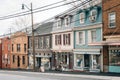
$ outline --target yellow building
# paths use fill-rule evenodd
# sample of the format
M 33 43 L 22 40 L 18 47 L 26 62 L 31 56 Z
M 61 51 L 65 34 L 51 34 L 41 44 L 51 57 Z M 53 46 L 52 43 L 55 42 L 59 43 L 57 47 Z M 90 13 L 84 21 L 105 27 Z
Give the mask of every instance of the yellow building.
M 18 68 L 22 69 L 26 69 L 28 66 L 28 59 L 27 48 L 27 44 L 28 40 L 27 35 L 25 32 L 17 32 L 11 36 L 11 68 L 16 69 L 20 69 Z

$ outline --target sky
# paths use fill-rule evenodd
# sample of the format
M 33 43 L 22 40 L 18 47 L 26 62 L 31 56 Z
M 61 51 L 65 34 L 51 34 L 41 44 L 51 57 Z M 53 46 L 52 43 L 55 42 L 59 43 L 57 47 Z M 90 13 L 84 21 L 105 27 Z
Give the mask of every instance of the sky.
M 36 8 L 50 4 L 61 1 L 63 0 L 0 0 L 0 17 L 6 16 L 7 15 L 16 13 L 21 12 L 28 10 L 27 8 L 24 10 L 21 9 L 22 5 L 23 4 L 24 4 L 28 7 L 30 8 L 30 4 L 32 1 L 33 7 L 33 9 Z M 10 33 L 10 29 L 11 27 L 11 32 L 13 32 L 17 30 L 19 30 L 22 28 L 20 27 L 16 25 L 15 26 L 16 21 L 20 22 L 18 21 L 22 18 L 28 21 L 29 23 L 30 21 L 30 15 L 26 15 L 28 16 L 19 17 L 10 19 L 2 20 L 0 20 L 0 28 L 1 26 L 0 31 L 0 35 L 4 35 L 5 34 Z M 65 6 L 49 10 L 41 12 L 35 13 L 33 15 L 34 23 L 38 23 L 45 20 L 50 18 L 62 12 L 63 12 L 69 8 L 70 8 L 70 5 L 66 5 L 68 6 Z M 66 2 L 69 2 L 69 0 L 66 0 Z

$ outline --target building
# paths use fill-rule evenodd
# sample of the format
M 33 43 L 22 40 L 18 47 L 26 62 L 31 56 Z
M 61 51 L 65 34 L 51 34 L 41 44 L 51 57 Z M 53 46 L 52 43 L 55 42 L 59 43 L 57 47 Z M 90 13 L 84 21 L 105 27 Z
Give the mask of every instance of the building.
M 74 26 L 73 31 L 74 29 L 74 48 L 73 52 L 74 56 L 74 65 L 73 69 L 76 70 L 81 71 L 98 72 L 100 72 L 102 69 L 102 46 L 97 46 L 93 44 L 96 42 L 101 42 L 102 40 L 102 7 L 101 0 L 93 0 L 89 2 L 80 7 L 76 12 Z
M 11 63 L 11 68 L 14 69 L 26 69 L 28 66 L 28 55 L 27 51 L 28 47 L 28 38 L 25 32 L 17 32 L 11 35 L 11 61 L 10 59 Z
M 103 58 L 104 72 L 113 72 L 120 73 L 120 12 L 119 14 L 120 6 L 120 1 L 116 0 L 103 0 L 102 4 L 103 8 L 103 23 L 104 21 L 103 28 L 103 39 L 104 41 L 102 42 L 103 48 L 104 53 Z
M 10 67 L 10 51 L 11 53 L 10 49 L 11 51 L 10 47 L 11 43 L 9 42 L 11 42 L 9 37 L 5 37 L 3 38 L 2 39 L 2 68 L 6 68 L 9 69 Z
M 64 70 L 72 70 L 73 68 L 73 43 L 74 45 L 73 40 L 73 35 L 74 37 L 73 33 L 73 29 L 72 31 L 73 25 L 73 16 L 74 12 L 70 12 L 73 10 L 71 9 L 70 9 L 66 11 L 56 16 L 55 15 L 55 20 L 53 29 L 52 34 L 53 44 L 52 42 L 53 48 L 52 46 L 54 61 L 54 67 L 55 69 L 59 69 L 59 68 L 62 63 L 63 69 Z
M 2 39 L 0 39 L 0 68 L 2 68 Z
M 35 65 L 38 70 L 41 66 L 44 66 L 45 70 L 52 69 L 53 60 L 52 59 L 52 49 L 51 51 L 52 47 L 52 32 L 51 34 L 53 26 L 53 22 L 46 22 L 39 25 L 35 25 L 37 26 L 34 33 L 35 39 L 34 37 L 35 41 Z M 31 34 L 28 35 L 29 43 L 28 41 L 29 45 L 29 50 L 28 48 L 29 56 L 29 67 L 32 68 L 33 64 L 33 57 L 31 56 L 33 56 L 32 52 L 33 54 L 32 50 L 33 52 L 32 38 Z

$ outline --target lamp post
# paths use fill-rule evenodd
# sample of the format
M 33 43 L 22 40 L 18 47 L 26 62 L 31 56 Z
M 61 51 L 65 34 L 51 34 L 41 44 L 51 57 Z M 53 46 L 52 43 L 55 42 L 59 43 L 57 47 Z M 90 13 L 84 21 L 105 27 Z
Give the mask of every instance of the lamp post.
M 28 10 L 32 11 L 31 12 L 31 21 L 32 33 L 32 42 L 33 54 L 33 71 L 35 71 L 35 51 L 34 38 L 34 34 L 33 21 L 33 11 L 32 2 L 30 6 L 32 7 L 28 8 L 25 4 L 22 4 L 22 8 L 23 10 L 25 6 Z

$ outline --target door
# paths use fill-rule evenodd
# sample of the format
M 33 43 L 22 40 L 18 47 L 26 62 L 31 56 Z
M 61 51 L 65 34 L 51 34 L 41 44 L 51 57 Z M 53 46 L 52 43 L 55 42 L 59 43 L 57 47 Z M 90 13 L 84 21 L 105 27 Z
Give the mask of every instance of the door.
M 40 67 L 41 65 L 41 57 L 37 57 L 37 67 Z
M 19 68 L 20 66 L 20 58 L 21 57 L 17 56 L 17 62 L 18 60 L 17 65 Z
M 84 57 L 84 67 L 90 67 L 90 55 L 89 54 L 85 54 Z

